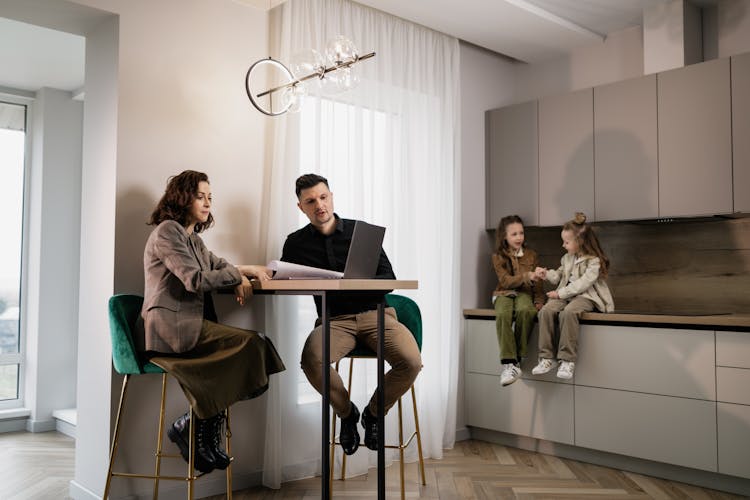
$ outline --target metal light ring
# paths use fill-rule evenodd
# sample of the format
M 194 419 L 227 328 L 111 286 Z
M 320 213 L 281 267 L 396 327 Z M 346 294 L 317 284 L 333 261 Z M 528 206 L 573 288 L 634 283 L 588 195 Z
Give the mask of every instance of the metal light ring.
M 288 103 L 287 106 L 275 112 L 265 110 L 256 100 L 252 94 L 249 84 L 250 77 L 255 67 L 262 63 L 269 64 L 275 66 L 286 74 L 291 82 L 293 82 L 294 78 L 290 70 L 280 62 L 270 57 L 266 59 L 261 59 L 252 64 L 246 73 L 245 86 L 246 92 L 249 99 L 255 108 L 262 113 L 268 116 L 278 116 L 287 112 L 292 103 Z

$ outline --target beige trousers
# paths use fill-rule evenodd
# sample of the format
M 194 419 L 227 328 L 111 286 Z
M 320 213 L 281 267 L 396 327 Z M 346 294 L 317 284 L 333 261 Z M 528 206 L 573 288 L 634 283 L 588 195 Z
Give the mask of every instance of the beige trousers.
M 538 313 L 539 331 L 539 358 L 556 359 L 567 361 L 577 361 L 577 341 L 580 328 L 579 319 L 581 313 L 595 310 L 595 305 L 591 300 L 577 296 L 569 301 L 558 299 L 550 299 Z M 559 323 L 559 341 L 555 355 L 556 324 Z
M 395 309 L 386 307 L 384 330 L 384 358 L 392 368 L 384 375 L 384 399 L 386 412 L 395 404 L 399 397 L 410 388 L 422 367 L 421 355 L 415 339 L 409 330 L 397 320 Z M 377 352 L 377 309 L 357 314 L 336 316 L 330 319 L 330 360 L 332 364 L 338 361 L 349 353 L 358 342 Z M 307 378 L 319 393 L 322 393 L 323 379 L 321 370 L 322 358 L 322 326 L 318 325 L 307 338 L 301 357 L 301 366 Z M 330 367 L 330 403 L 338 417 L 345 418 L 350 413 L 350 397 L 338 372 Z M 372 415 L 377 413 L 377 392 L 372 395 L 369 405 Z

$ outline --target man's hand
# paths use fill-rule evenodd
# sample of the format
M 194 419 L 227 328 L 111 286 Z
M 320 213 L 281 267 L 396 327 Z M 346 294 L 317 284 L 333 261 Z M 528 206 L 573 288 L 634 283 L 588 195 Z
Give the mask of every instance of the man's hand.
M 557 291 L 550 291 L 546 294 L 548 298 L 553 299 L 559 299 L 560 297 Z
M 252 297 L 253 293 L 253 289 L 251 284 L 247 277 L 243 276 L 240 284 L 235 287 L 235 294 L 237 302 L 241 305 L 244 305 L 246 300 L 248 300 Z

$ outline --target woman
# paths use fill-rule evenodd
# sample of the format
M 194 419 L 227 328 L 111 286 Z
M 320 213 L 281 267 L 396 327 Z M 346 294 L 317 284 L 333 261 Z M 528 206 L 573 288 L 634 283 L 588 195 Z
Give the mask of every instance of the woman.
M 272 343 L 256 332 L 218 324 L 211 295 L 216 288 L 233 287 L 238 301 L 242 305 L 253 293 L 248 277 L 269 280 L 268 271 L 264 266 L 233 265 L 211 253 L 198 235 L 213 224 L 211 190 L 206 174 L 189 170 L 169 179 L 166 190 L 147 224 L 156 226 L 149 237 L 144 252 L 145 291 L 142 312 L 143 349 L 152 362 L 165 370 L 178 380 L 196 415 L 196 444 L 195 467 L 202 472 L 226 468 L 231 460 L 221 447 L 221 432 L 224 410 L 236 401 L 256 397 L 267 389 L 269 375 L 285 369 Z M 185 461 L 189 458 L 190 412 L 176 420 L 168 430 L 169 439 L 177 444 Z

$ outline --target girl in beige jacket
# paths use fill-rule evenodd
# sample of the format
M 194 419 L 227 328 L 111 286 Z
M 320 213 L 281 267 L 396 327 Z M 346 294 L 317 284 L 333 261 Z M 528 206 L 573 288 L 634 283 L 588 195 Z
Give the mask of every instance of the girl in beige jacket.
M 577 358 L 577 340 L 579 332 L 579 318 L 582 313 L 595 310 L 602 312 L 613 312 L 614 303 L 609 289 L 605 281 L 609 270 L 609 261 L 602 249 L 594 231 L 586 222 L 586 216 L 582 213 L 577 213 L 575 218 L 564 225 L 561 234 L 563 245 L 567 252 L 561 259 L 561 266 L 556 270 L 537 269 L 538 276 L 557 286 L 556 290 L 547 293 L 549 300 L 539 312 L 539 364 L 532 370 L 532 374 L 543 374 L 549 372 L 555 365 L 555 357 L 560 361 L 557 378 L 572 379 Z M 556 322 L 560 331 L 559 343 L 556 352 L 553 343 Z

